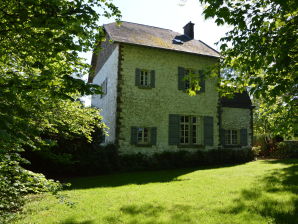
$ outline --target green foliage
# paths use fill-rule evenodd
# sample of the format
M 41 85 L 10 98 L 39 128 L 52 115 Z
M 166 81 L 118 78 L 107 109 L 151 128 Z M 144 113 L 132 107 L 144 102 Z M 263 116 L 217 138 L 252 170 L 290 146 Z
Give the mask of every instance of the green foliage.
M 276 149 L 272 150 L 271 155 L 272 157 L 281 159 L 290 158 L 298 158 L 298 142 L 292 141 L 294 142 L 283 142 L 277 143 L 277 145 Z
M 9 185 L 11 194 L 3 194 L 1 200 L 6 201 L 7 205 L 1 212 L 11 212 L 16 210 L 21 203 L 21 196 L 29 191 L 36 192 L 35 185 L 30 184 L 33 177 L 35 182 L 45 186 L 46 182 L 41 178 L 36 178 L 20 167 L 26 162 L 18 155 L 23 151 L 30 148 L 36 150 L 50 147 L 56 144 L 57 135 L 70 139 L 83 136 L 90 141 L 95 128 L 104 128 L 98 110 L 84 107 L 81 103 L 76 101 L 81 95 L 100 93 L 100 88 L 73 77 L 73 75 L 81 77 L 89 72 L 89 65 L 85 63 L 83 59 L 79 57 L 79 53 L 94 49 L 97 40 L 101 38 L 101 34 L 98 23 L 101 14 L 105 17 L 115 17 L 118 21 L 121 13 L 110 1 L 100 0 L 76 0 L 72 1 L 60 0 L 2 0 L 0 7 L 0 136 L 0 155 L 1 167 L 0 174 L 3 187 Z
M 283 1 L 275 0 L 264 0 L 258 1 L 238 0 L 234 1 L 228 0 L 224 1 L 220 0 L 199 0 L 205 5 L 204 14 L 206 18 L 216 18 L 217 25 L 227 24 L 232 27 L 220 41 L 220 46 L 222 58 L 221 63 L 221 68 L 226 68 L 223 73 L 222 85 L 224 92 L 229 92 L 242 91 L 247 88 L 253 97 L 260 100 L 260 119 L 270 118 L 269 124 L 274 134 L 278 134 L 282 133 L 286 135 L 292 134 L 293 124 L 298 115 L 297 107 L 298 59 L 298 2 L 294 0 Z
M 69 141 L 64 141 L 65 144 L 61 144 L 63 141 L 59 141 L 57 146 L 56 146 L 50 150 L 27 152 L 24 156 L 33 162 L 27 167 L 35 171 L 41 172 L 51 177 L 63 177 L 78 176 L 95 175 L 120 171 L 152 170 L 161 169 L 167 169 L 191 167 L 196 167 L 204 165 L 208 165 L 231 164 L 248 162 L 254 159 L 253 153 L 250 148 L 244 149 L 217 149 L 205 151 L 201 150 L 194 152 L 181 151 L 173 152 L 167 151 L 162 153 L 154 154 L 150 156 L 140 153 L 136 154 L 120 155 L 115 145 L 99 146 L 92 144 L 87 144 L 85 141 L 77 140 L 73 142 Z

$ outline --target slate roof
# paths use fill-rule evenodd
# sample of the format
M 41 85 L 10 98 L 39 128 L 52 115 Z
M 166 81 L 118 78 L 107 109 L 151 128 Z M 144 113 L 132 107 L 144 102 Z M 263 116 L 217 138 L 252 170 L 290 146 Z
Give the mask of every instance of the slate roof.
M 254 108 L 254 106 L 252 106 L 252 103 L 248 94 L 249 93 L 245 91 L 241 93 L 235 93 L 233 97 L 232 98 L 224 97 L 221 98 L 221 106 L 224 107 L 241 108 Z
M 122 22 L 120 26 L 115 23 L 112 23 L 104 25 L 104 28 L 112 41 L 116 42 L 125 43 L 150 47 L 171 50 L 196 54 L 214 57 L 220 57 L 219 52 L 210 47 L 202 41 L 198 40 L 191 39 L 184 35 L 171 30 L 150 26 L 128 22 Z M 181 41 L 172 41 L 175 39 L 179 40 Z M 178 42 L 183 41 L 183 44 Z

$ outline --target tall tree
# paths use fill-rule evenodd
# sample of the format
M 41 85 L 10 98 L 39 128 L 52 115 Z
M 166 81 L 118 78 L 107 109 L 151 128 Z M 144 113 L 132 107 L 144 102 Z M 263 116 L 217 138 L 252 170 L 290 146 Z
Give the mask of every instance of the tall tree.
M 243 90 L 247 88 L 253 97 L 259 99 L 261 106 L 264 110 L 259 114 L 262 116 L 271 116 L 273 131 L 278 134 L 289 134 L 293 129 L 293 125 L 298 115 L 297 109 L 298 91 L 298 2 L 294 0 L 201 0 L 199 1 L 204 4 L 205 8 L 203 12 L 206 18 L 215 18 L 218 25 L 227 24 L 232 27 L 220 41 L 220 46 L 222 58 L 221 63 L 221 67 L 234 72 L 226 72 L 223 76 L 222 85 L 225 92 L 233 92 L 235 88 L 239 91 Z
M 19 153 L 27 147 L 38 149 L 50 146 L 54 139 L 44 139 L 40 136 L 45 132 L 49 134 L 46 136 L 62 135 L 69 138 L 79 135 L 89 139 L 94 128 L 104 126 L 100 122 L 101 118 L 97 110 L 90 108 L 84 108 L 80 103 L 76 101 L 79 96 L 87 94 L 100 93 L 99 86 L 88 84 L 79 79 L 73 78 L 74 73 L 81 77 L 89 72 L 89 65 L 79 57 L 79 52 L 85 52 L 93 49 L 96 41 L 101 38 L 99 24 L 100 17 L 115 17 L 116 21 L 120 19 L 120 10 L 108 0 L 13 0 L 2 0 L 0 6 L 0 169 L 0 223 L 2 214 L 16 209 L 20 203 L 19 196 L 26 192 L 35 191 L 34 186 L 44 186 L 43 178 L 34 178 L 32 173 L 26 171 L 19 165 L 23 161 Z

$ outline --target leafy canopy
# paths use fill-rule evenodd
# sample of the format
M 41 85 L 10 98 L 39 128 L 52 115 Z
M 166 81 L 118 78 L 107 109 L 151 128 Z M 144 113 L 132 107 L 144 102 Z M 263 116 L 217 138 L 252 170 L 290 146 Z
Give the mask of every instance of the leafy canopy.
M 19 199 L 22 194 L 30 191 L 30 181 L 35 175 L 23 169 L 20 165 L 23 161 L 19 153 L 27 148 L 40 149 L 51 146 L 58 135 L 71 139 L 81 135 L 91 141 L 91 135 L 95 128 L 104 128 L 99 111 L 93 108 L 86 108 L 78 101 L 78 97 L 87 94 L 100 93 L 100 89 L 97 85 L 88 84 L 81 80 L 73 77 L 74 73 L 80 77 L 86 75 L 89 70 L 89 65 L 79 56 L 79 52 L 84 52 L 94 49 L 96 40 L 102 38 L 98 22 L 101 17 L 115 17 L 118 21 L 120 17 L 120 10 L 108 0 L 2 0 L 0 6 L 0 175 L 1 179 L 0 188 L 5 190 L 7 185 L 13 188 L 6 192 L 15 192 L 10 194 L 0 191 L 1 204 L 7 201 L 6 206 L 0 206 L 0 220 L 3 212 L 15 211 L 20 203 Z M 37 183 L 46 186 L 45 182 L 35 178 Z M 27 186 L 23 190 L 22 186 Z M 47 136 L 46 140 L 43 136 Z
M 232 27 L 220 41 L 220 46 L 222 58 L 221 63 L 221 67 L 225 69 L 222 79 L 222 86 L 225 92 L 235 92 L 235 86 L 238 92 L 248 88 L 251 95 L 258 100 L 262 109 L 259 115 L 264 116 L 272 116 L 272 132 L 285 134 L 292 130 L 294 121 L 298 115 L 297 108 L 298 86 L 298 42 L 297 38 L 298 34 L 298 1 L 292 0 L 200 0 L 205 6 L 204 12 L 205 18 L 216 18 L 217 25 L 227 24 Z M 276 127 L 284 127 L 283 130 Z

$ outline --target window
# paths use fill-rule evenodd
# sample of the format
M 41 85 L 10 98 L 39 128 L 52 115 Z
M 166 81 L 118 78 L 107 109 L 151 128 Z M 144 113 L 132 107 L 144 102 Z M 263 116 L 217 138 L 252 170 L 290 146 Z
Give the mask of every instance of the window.
M 225 130 L 225 145 L 235 145 L 239 144 L 239 137 L 238 130 Z
M 154 70 L 140 69 L 137 68 L 136 70 L 135 77 L 135 85 L 139 87 L 140 88 L 154 88 L 155 86 L 155 72 Z
M 185 72 L 186 70 L 185 84 L 185 88 L 186 90 L 189 89 L 195 90 L 195 86 L 199 84 L 199 78 L 198 74 L 196 74 L 194 70 L 190 69 L 186 69 Z
M 157 137 L 157 128 L 155 127 L 131 127 L 131 144 L 134 145 L 145 146 L 145 145 L 149 146 L 156 145 Z
M 200 134 L 201 134 L 200 129 L 201 125 L 200 124 L 201 120 L 199 117 L 193 116 L 180 116 L 180 144 L 190 145 L 195 144 L 199 144 L 201 143 L 201 139 Z
M 195 71 L 194 69 L 189 69 L 181 67 L 178 67 L 178 90 L 182 90 L 185 91 L 189 89 L 196 92 L 197 93 L 205 92 L 205 78 L 204 71 L 202 70 Z
M 103 98 L 107 93 L 107 79 L 105 79 L 101 85 L 101 92 L 102 90 L 101 98 Z
M 150 76 L 148 71 L 146 70 L 141 70 L 140 77 L 140 85 L 146 87 L 150 87 Z
M 137 143 L 140 144 L 148 144 L 151 142 L 149 141 L 150 137 L 149 139 L 150 133 L 150 129 L 148 128 L 138 128 L 137 131 Z

